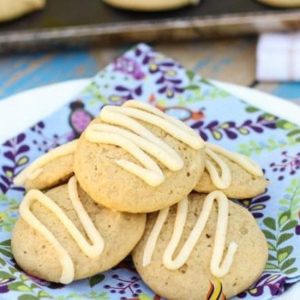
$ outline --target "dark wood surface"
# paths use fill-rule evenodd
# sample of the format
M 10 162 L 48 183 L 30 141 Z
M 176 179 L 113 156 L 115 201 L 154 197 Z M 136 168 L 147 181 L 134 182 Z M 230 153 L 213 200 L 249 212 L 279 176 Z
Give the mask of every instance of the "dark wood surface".
M 282 30 L 300 27 L 300 9 L 279 9 L 266 6 L 254 0 L 203 0 L 197 5 L 170 11 L 150 13 L 129 11 L 113 8 L 99 0 L 48 0 L 45 9 L 23 17 L 17 20 L 0 24 L 0 49 L 32 46 L 39 47 L 57 44 L 70 44 L 100 42 L 147 41 L 156 41 L 160 39 L 189 39 L 200 36 L 211 37 L 217 36 L 255 33 L 259 31 L 268 31 L 272 29 Z
M 78 0 L 48 0 L 47 6 L 44 10 L 25 16 L 21 19 L 6 23 L 0 25 L 0 32 L 13 31 L 18 30 L 22 31 L 42 29 L 64 28 L 69 26 L 96 25 L 110 26 L 122 23 L 131 23 L 135 24 L 142 22 L 172 20 L 208 17 L 215 17 L 222 16 L 226 14 L 233 15 L 249 13 L 275 13 L 280 14 L 290 10 L 284 9 L 278 9 L 266 6 L 253 0 L 202 0 L 197 6 L 190 6 L 172 11 L 156 12 L 137 12 L 118 9 L 111 7 L 100 0 L 90 0 L 86 1 Z

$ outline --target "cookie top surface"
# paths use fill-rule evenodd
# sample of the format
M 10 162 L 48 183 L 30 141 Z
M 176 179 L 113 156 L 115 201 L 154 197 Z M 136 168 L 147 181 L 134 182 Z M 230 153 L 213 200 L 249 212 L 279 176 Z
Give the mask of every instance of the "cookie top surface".
M 203 172 L 205 152 L 202 146 L 195 149 L 175 137 L 158 126 L 139 120 L 137 122 L 142 131 L 146 130 L 150 136 L 151 146 L 151 151 L 144 151 L 144 154 L 148 155 L 151 161 L 147 160 L 150 169 L 144 168 L 140 160 L 125 148 L 127 144 L 123 146 L 106 143 L 99 143 L 91 141 L 86 134 L 89 127 L 106 126 L 108 124 L 103 124 L 103 120 L 98 118 L 94 120 L 80 138 L 75 152 L 74 165 L 74 171 L 79 182 L 83 189 L 97 202 L 107 207 L 121 211 L 135 212 L 149 212 L 161 209 L 178 202 L 192 190 Z M 138 166 L 141 170 L 141 176 L 136 174 L 119 163 L 121 161 Z M 154 182 L 149 183 L 146 179 L 141 177 L 145 174 L 151 173 L 150 181 L 154 178 Z M 196 142 L 201 144 L 201 139 L 193 133 L 189 133 Z M 117 141 L 123 137 L 124 126 L 120 125 L 117 128 L 123 130 L 117 137 Z M 159 161 L 155 155 L 159 152 L 165 154 Z M 133 133 L 133 130 L 126 130 L 127 133 Z M 144 133 L 138 135 L 140 139 Z M 149 143 L 148 137 L 144 139 Z M 167 159 L 169 165 L 166 166 Z M 152 113 L 146 114 L 152 116 Z M 180 123 L 180 126 L 186 126 Z
M 232 152 L 218 146 L 206 143 L 208 145 L 213 147 L 212 152 L 207 152 L 206 160 L 207 159 L 205 171 L 195 187 L 194 190 L 201 193 L 208 193 L 218 189 L 223 191 L 229 198 L 244 199 L 254 197 L 264 192 L 267 186 L 267 182 L 260 167 L 255 162 L 240 154 Z M 217 176 L 219 180 L 214 180 L 212 172 L 208 169 L 207 163 L 210 163 L 211 167 L 220 175 Z M 222 186 L 221 176 L 225 179 Z M 228 181 L 226 180 L 226 176 L 231 179 Z M 225 167 L 222 171 L 221 167 Z M 218 187 L 218 181 L 220 185 Z
M 16 185 L 23 185 L 26 190 L 35 189 L 48 189 L 66 182 L 70 178 L 73 173 L 73 168 L 74 152 L 77 144 L 77 140 L 73 141 L 58 147 L 51 150 L 47 153 L 39 157 L 26 168 L 13 180 Z
M 78 188 L 78 197 L 96 230 L 96 234 L 92 232 L 91 237 L 79 217 L 71 201 L 68 189 L 68 185 L 63 185 L 48 191 L 45 195 L 56 203 L 71 222 L 79 231 L 88 244 L 92 245 L 88 254 L 84 253 L 81 247 L 64 224 L 52 211 L 43 204 L 38 201 L 33 201 L 30 206 L 30 210 L 34 216 L 48 229 L 69 257 L 70 263 L 73 267 L 73 278 L 70 280 L 76 280 L 88 277 L 111 268 L 117 264 L 129 254 L 139 240 L 143 233 L 145 225 L 146 217 L 144 214 L 132 214 L 116 212 L 103 207 L 91 200 L 90 198 L 82 189 Z M 63 261 L 60 260 L 62 256 L 57 250 L 55 244 L 50 242 L 41 232 L 37 230 L 22 217 L 20 217 L 15 226 L 12 237 L 12 248 L 13 254 L 18 264 L 28 273 L 43 279 L 56 282 L 62 282 L 62 275 L 64 271 L 63 264 L 68 263 L 68 257 Z M 94 241 L 98 234 L 101 238 L 103 243 L 99 253 L 91 257 L 97 246 L 97 239 Z
M 211 273 L 211 263 L 215 241 L 216 229 L 219 206 L 214 202 L 211 213 L 200 237 L 197 241 L 186 261 L 180 268 L 171 270 L 166 268 L 164 264 L 164 255 L 172 236 L 177 212 L 177 205 L 172 206 L 169 211 L 168 215 L 159 235 L 149 264 L 144 265 L 145 248 L 151 232 L 157 219 L 157 213 L 149 214 L 147 220 L 146 229 L 142 239 L 133 252 L 133 259 L 137 270 L 145 282 L 158 294 L 169 299 L 192 300 L 205 299 L 210 289 L 211 283 L 215 284 L 217 280 Z M 225 246 L 225 253 L 222 258 L 227 255 L 231 243 L 236 242 L 237 249 L 233 257 L 233 261 L 227 274 L 219 278 L 222 285 L 224 294 L 229 298 L 248 288 L 258 277 L 263 271 L 268 256 L 267 244 L 264 236 L 258 227 L 255 220 L 249 212 L 241 206 L 229 201 L 228 223 Z M 177 257 L 191 232 L 195 226 L 201 212 L 206 195 L 193 193 L 189 196 L 188 207 L 188 211 L 185 225 L 177 247 L 172 257 L 176 261 Z

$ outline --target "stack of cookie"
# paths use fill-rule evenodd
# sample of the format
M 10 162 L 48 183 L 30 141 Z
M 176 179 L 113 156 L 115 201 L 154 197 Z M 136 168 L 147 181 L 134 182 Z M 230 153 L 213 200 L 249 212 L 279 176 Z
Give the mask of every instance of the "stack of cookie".
M 12 238 L 12 250 L 17 263 L 27 272 L 39 278 L 66 284 L 112 268 L 131 252 L 137 270 L 143 279 L 156 293 L 169 299 L 204 299 L 213 290 L 211 285 L 218 281 L 222 286 L 222 292 L 227 298 L 235 295 L 250 286 L 262 272 L 267 258 L 267 243 L 253 217 L 246 209 L 227 198 L 240 199 L 253 197 L 265 190 L 267 183 L 259 166 L 248 158 L 203 141 L 193 130 L 180 121 L 145 103 L 132 100 L 120 107 L 105 106 L 98 117 L 88 126 L 79 139 L 54 149 L 37 160 L 15 178 L 15 184 L 25 186 L 27 192 L 20 206 L 20 217 L 15 226 Z

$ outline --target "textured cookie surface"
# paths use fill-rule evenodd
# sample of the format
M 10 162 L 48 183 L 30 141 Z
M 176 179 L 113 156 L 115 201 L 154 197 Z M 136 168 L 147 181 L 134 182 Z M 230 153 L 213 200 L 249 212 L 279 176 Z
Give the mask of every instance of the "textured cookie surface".
M 86 193 L 79 189 L 79 196 L 84 207 L 104 240 L 104 249 L 101 255 L 95 258 L 88 258 L 81 250 L 66 229 L 54 214 L 38 202 L 33 202 L 31 210 L 33 213 L 51 232 L 69 254 L 73 262 L 75 270 L 74 280 L 85 278 L 113 267 L 129 254 L 142 235 L 144 230 L 146 218 L 144 214 L 135 215 L 113 211 L 100 206 L 95 203 L 88 197 Z M 33 229 L 21 217 L 17 222 L 13 231 L 12 240 L 12 248 L 13 254 L 18 264 L 27 272 L 37 277 L 51 281 L 58 282 L 62 272 L 62 267 L 58 260 L 58 256 L 51 244 L 38 232 Z M 85 233 L 76 213 L 73 208 L 68 195 L 67 184 L 47 191 L 46 195 L 58 204 L 81 232 L 86 237 Z
M 159 165 L 165 176 L 165 180 L 159 185 L 154 187 L 149 185 L 135 175 L 123 169 L 116 164 L 114 160 L 121 159 L 125 159 L 139 164 L 132 156 L 122 148 L 112 145 L 91 143 L 86 139 L 84 133 L 80 138 L 75 152 L 74 165 L 74 172 L 83 189 L 97 202 L 115 210 L 131 212 L 149 212 L 161 209 L 178 202 L 190 192 L 196 184 L 204 169 L 204 148 L 199 150 L 194 150 L 176 139 L 157 127 L 143 123 L 144 126 L 157 136 L 160 137 L 174 149 L 182 158 L 184 162 L 184 167 L 180 170 L 176 172 L 170 171 L 160 164 Z M 98 120 L 93 120 L 93 124 L 101 122 Z
M 133 252 L 133 259 L 137 270 L 146 284 L 158 294 L 170 300 L 199 300 L 205 299 L 210 287 L 210 281 L 215 282 L 210 270 L 210 263 L 214 241 L 217 217 L 217 206 L 215 203 L 207 224 L 201 236 L 186 263 L 180 268 L 176 270 L 169 270 L 164 267 L 162 261 L 163 254 L 170 240 L 173 230 L 176 213 L 176 205 L 170 209 L 169 215 L 163 227 L 157 242 L 150 265 L 143 267 L 142 262 L 145 245 L 147 241 L 151 230 L 156 219 L 157 213 L 149 214 L 145 232 L 142 239 Z M 267 258 L 268 253 L 266 241 L 264 236 L 258 227 L 255 220 L 249 212 L 241 206 L 229 201 L 229 209 L 228 230 L 226 240 L 226 247 L 230 242 L 234 241 L 239 245 L 232 265 L 228 274 L 221 278 L 224 294 L 229 298 L 248 288 L 258 277 L 263 271 Z M 205 195 L 193 193 L 189 197 L 189 207 L 186 224 L 184 230 L 179 246 L 175 252 L 175 258 L 193 228 L 200 213 Z
M 66 182 L 70 178 L 73 173 L 73 162 L 74 154 L 69 154 L 64 156 L 58 157 L 44 165 L 41 169 L 41 172 L 37 177 L 30 179 L 28 177 L 24 183 L 26 190 L 35 189 L 47 189 L 61 184 Z
M 220 154 L 218 154 L 228 165 L 230 169 L 232 178 L 232 184 L 227 188 L 222 190 L 227 196 L 231 198 L 244 199 L 253 197 L 258 195 L 264 192 L 267 186 L 267 180 L 263 177 L 258 177 L 253 175 L 249 173 L 236 163 L 223 156 Z M 212 191 L 217 190 L 213 183 L 208 172 L 205 170 L 202 176 L 198 182 L 194 189 L 198 192 L 204 193 L 208 193 Z M 216 164 L 216 168 L 218 168 Z

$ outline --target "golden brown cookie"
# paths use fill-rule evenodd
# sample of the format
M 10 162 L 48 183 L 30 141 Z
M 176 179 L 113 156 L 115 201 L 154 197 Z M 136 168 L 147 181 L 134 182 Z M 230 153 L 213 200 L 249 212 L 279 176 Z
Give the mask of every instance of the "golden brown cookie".
M 42 9 L 45 6 L 46 2 L 45 0 L 0 0 L 0 22 L 8 21 L 17 18 L 34 11 Z
M 102 119 L 98 118 L 93 121 L 79 139 L 74 158 L 74 172 L 81 186 L 96 202 L 113 209 L 135 213 L 142 212 L 150 212 L 158 210 L 178 202 L 193 189 L 204 170 L 205 157 L 204 148 L 194 149 L 159 127 L 136 119 L 138 126 L 147 131 L 150 136 L 154 135 L 155 142 L 150 145 L 153 153 L 162 153 L 168 147 L 165 155 L 160 162 L 150 154 L 147 163 L 154 171 L 143 168 L 138 176 L 118 163 L 125 162 L 140 168 L 142 164 L 125 148 L 129 145 L 136 148 L 136 144 L 131 145 L 131 140 L 124 139 L 128 133 L 133 134 L 129 130 L 123 135 L 124 127 L 115 125 L 108 133 L 101 131 L 102 125 L 105 131 L 108 125 L 104 123 Z M 162 163 L 174 156 L 174 165 L 171 161 L 171 168 L 179 161 L 179 169 L 171 170 Z M 106 139 L 112 137 L 115 141 L 124 140 L 123 144 L 119 145 L 109 144 Z M 201 139 L 192 132 L 186 139 L 193 139 L 201 144 Z M 98 132 L 106 142 L 100 143 L 95 142 Z M 161 180 L 153 184 L 147 182 L 147 178 Z M 95 133 L 95 137 L 89 138 L 91 127 Z M 122 130 L 115 138 L 114 130 Z M 141 178 L 145 173 L 151 175 L 145 179 Z M 125 116 L 116 116 L 112 121 L 120 119 Z M 131 112 L 136 113 L 136 108 L 129 107 Z M 145 151 L 141 156 L 149 154 Z M 137 136 L 139 144 L 141 138 Z M 146 115 L 153 116 L 152 112 Z M 160 143 L 164 144 L 160 149 Z
M 55 214 L 39 202 L 34 200 L 30 206 L 30 210 L 35 217 L 47 228 L 62 247 L 65 252 L 64 263 L 69 262 L 73 267 L 74 271 L 73 278 L 69 276 L 65 276 L 65 280 L 61 280 L 63 271 L 62 263 L 60 260 L 60 255 L 56 248 L 45 237 L 41 232 L 37 231 L 22 216 L 17 222 L 13 231 L 12 238 L 12 251 L 15 259 L 22 269 L 35 276 L 50 281 L 67 283 L 71 281 L 88 277 L 111 268 L 117 264 L 130 253 L 142 235 L 144 230 L 146 218 L 144 214 L 131 214 L 112 211 L 97 204 L 78 186 L 78 194 L 80 201 L 95 227 L 103 242 L 102 246 L 102 250 L 97 248 L 97 238 L 94 247 L 90 247 L 89 251 L 99 250 L 100 255 L 93 257 L 89 257 L 82 250 L 74 238 Z M 79 231 L 89 244 L 93 243 L 91 239 L 87 237 L 87 232 L 84 228 L 81 221 L 70 199 L 69 184 L 57 187 L 48 191 L 45 195 L 54 201 Z M 85 214 L 81 213 L 81 217 Z
M 298 0 L 257 0 L 260 2 L 267 5 L 278 7 L 299 7 L 300 5 L 300 1 Z
M 20 185 L 24 186 L 26 190 L 35 189 L 45 189 L 53 187 L 64 183 L 72 176 L 73 172 L 73 166 L 74 152 L 77 144 L 77 140 L 73 141 L 53 149 L 38 158 L 18 175 L 15 177 L 14 182 L 16 185 Z
M 146 229 L 142 239 L 133 252 L 133 259 L 137 270 L 147 285 L 158 294 L 171 300 L 193 300 L 206 299 L 212 284 L 218 289 L 221 282 L 224 295 L 229 298 L 248 288 L 259 276 L 263 271 L 268 255 L 268 250 L 266 240 L 252 215 L 244 208 L 232 202 L 227 200 L 229 205 L 227 234 L 226 234 L 225 251 L 221 257 L 223 259 L 229 253 L 228 249 L 232 247 L 232 243 L 236 243 L 237 248 L 230 266 L 228 273 L 218 279 L 212 275 L 211 264 L 215 241 L 218 212 L 221 207 L 214 202 L 208 221 L 200 237 L 196 241 L 196 243 L 187 259 L 179 269 L 169 269 L 165 267 L 164 260 L 165 252 L 170 241 L 174 228 L 177 209 L 177 205 L 172 206 L 163 225 L 159 235 L 149 264 L 144 265 L 145 259 L 145 247 L 157 218 L 157 213 L 148 214 Z M 176 262 L 178 254 L 182 251 L 183 245 L 188 239 L 188 237 L 196 224 L 203 207 L 204 200 L 207 195 L 193 193 L 189 196 L 188 203 L 188 212 L 182 235 L 179 234 L 179 245 L 175 249 L 175 253 L 171 256 Z
M 194 189 L 196 191 L 202 193 L 208 193 L 217 189 L 223 191 L 229 198 L 244 199 L 254 197 L 264 192 L 267 186 L 267 181 L 260 166 L 254 161 L 243 155 L 229 151 L 219 146 L 210 143 L 206 143 L 206 165 L 205 170 Z
M 174 9 L 189 5 L 195 5 L 200 1 L 198 0 L 153 0 L 149 1 L 129 0 L 104 0 L 106 3 L 115 7 L 128 10 L 141 11 L 160 11 Z

